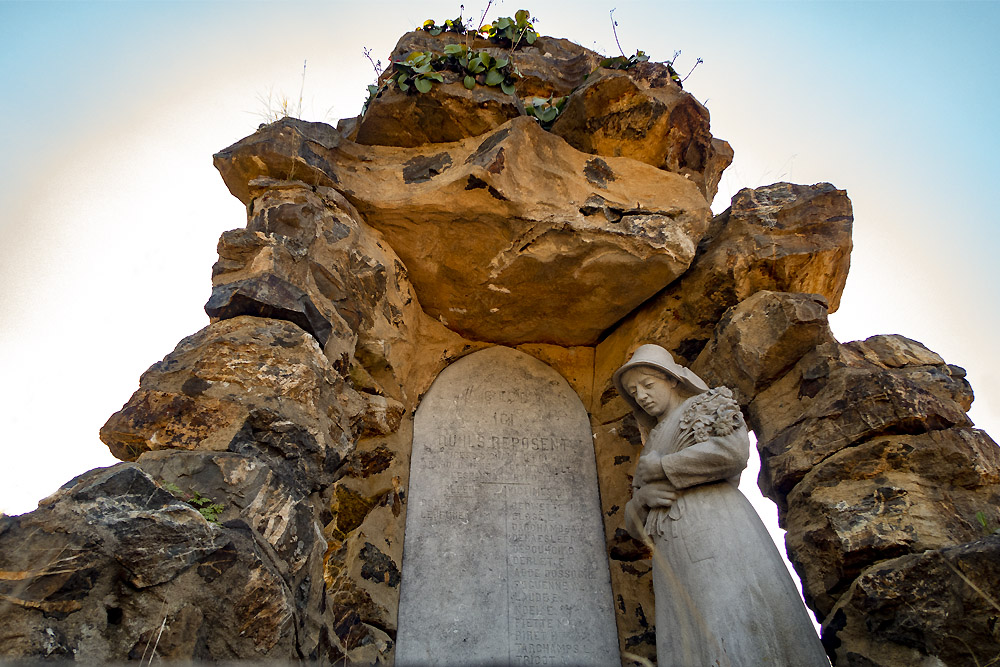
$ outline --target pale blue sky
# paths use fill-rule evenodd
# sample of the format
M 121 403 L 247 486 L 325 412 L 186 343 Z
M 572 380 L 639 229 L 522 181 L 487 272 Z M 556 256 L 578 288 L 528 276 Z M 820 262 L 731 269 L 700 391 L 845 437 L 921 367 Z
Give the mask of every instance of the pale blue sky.
M 458 2 L 378 2 L 354 8 L 340 2 L 0 3 L 0 353 L 4 467 L 0 472 L 0 511 L 22 513 L 77 472 L 112 462 L 96 431 L 136 388 L 142 371 L 169 352 L 177 341 L 203 327 L 216 241 L 221 231 L 245 225 L 244 213 L 211 166 L 212 153 L 253 132 L 261 121 L 259 96 L 298 98 L 303 60 L 307 60 L 303 118 L 331 121 L 358 113 L 373 73 L 361 50 L 368 45 L 383 62 L 400 34 L 426 20 L 457 16 Z M 698 56 L 705 60 L 685 86 L 711 109 L 714 135 L 730 140 L 737 154 L 713 208 L 720 211 L 736 189 L 784 180 L 805 183 L 828 181 L 848 191 L 855 205 L 855 253 L 843 307 L 831 320 L 843 342 L 879 333 L 902 333 L 923 342 L 950 361 L 966 367 L 978 397 L 972 418 L 989 431 L 1000 434 L 1000 368 L 993 348 L 998 290 L 993 272 L 999 218 L 992 197 L 997 176 L 1000 4 L 992 2 L 620 2 L 524 3 L 540 20 L 538 30 L 608 52 L 616 50 L 607 13 L 615 5 L 622 46 L 663 60 L 682 49 L 677 68 L 685 72 Z M 521 3 L 495 3 L 490 16 L 514 14 Z M 466 17 L 485 7 L 468 3 Z

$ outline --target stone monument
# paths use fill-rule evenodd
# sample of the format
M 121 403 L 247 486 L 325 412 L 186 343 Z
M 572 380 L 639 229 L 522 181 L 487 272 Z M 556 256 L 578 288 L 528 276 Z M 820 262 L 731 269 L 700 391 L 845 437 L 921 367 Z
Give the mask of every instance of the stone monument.
M 400 598 L 397 665 L 444 664 L 609 665 L 619 661 L 611 588 L 601 520 L 593 442 L 587 411 L 565 380 L 542 362 L 507 347 L 493 347 L 467 356 L 441 372 L 416 412 Z

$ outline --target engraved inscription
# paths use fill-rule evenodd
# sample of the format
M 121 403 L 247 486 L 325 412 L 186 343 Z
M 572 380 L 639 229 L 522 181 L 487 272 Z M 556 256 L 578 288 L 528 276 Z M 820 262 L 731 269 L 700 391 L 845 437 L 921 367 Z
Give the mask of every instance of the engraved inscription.
M 492 348 L 467 357 L 442 373 L 424 399 L 415 419 L 400 604 L 397 663 L 448 662 L 448 658 L 523 665 L 602 664 L 619 661 L 610 587 L 597 492 L 592 438 L 585 409 L 565 382 L 539 362 L 507 348 Z M 461 369 L 467 372 L 460 382 L 451 377 Z M 446 605 L 436 619 L 437 603 Z

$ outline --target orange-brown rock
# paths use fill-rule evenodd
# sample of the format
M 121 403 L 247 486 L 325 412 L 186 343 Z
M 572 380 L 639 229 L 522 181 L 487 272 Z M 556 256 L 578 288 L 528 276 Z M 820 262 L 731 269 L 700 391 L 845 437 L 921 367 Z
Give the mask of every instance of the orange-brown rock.
M 139 388 L 122 410 L 112 416 L 101 430 L 102 439 L 117 457 L 131 461 L 146 451 L 169 449 L 247 452 L 259 449 L 276 458 L 295 462 L 290 468 L 308 488 L 318 488 L 327 482 L 353 446 L 351 421 L 362 409 L 361 399 L 345 382 L 323 354 L 316 340 L 297 326 L 285 321 L 242 316 L 215 323 L 180 342 L 174 351 L 143 374 Z
M 598 67 L 602 56 L 567 40 L 541 36 L 531 45 L 521 44 L 514 53 L 480 38 L 460 36 L 447 32 L 435 36 L 421 29 L 402 36 L 390 57 L 390 61 L 402 61 L 414 51 L 441 54 L 447 43 L 467 44 L 471 51 L 486 51 L 494 57 L 511 56 L 521 75 L 515 84 L 517 96 L 507 95 L 498 87 L 477 85 L 471 90 L 466 89 L 457 73 L 443 70 L 444 83 L 435 84 L 429 93 L 403 92 L 393 85 L 383 87 L 359 119 L 351 138 L 361 144 L 410 147 L 457 141 L 491 132 L 513 118 L 524 115 L 522 98 L 560 96 L 567 95 L 584 81 L 589 73 Z M 382 77 L 383 84 L 391 72 L 391 65 Z
M 688 366 L 698 357 L 726 310 L 761 290 L 816 294 L 826 299 L 831 311 L 837 308 L 847 275 L 851 246 L 852 208 L 846 193 L 827 183 L 808 186 L 780 183 L 752 190 L 742 189 L 733 199 L 731 208 L 715 217 L 690 269 L 680 278 L 631 313 L 597 345 L 594 409 L 604 422 L 628 412 L 623 401 L 618 398 L 609 378 L 641 342 L 656 343 L 671 351 L 678 361 Z
M 917 434 L 927 431 L 971 426 L 962 403 L 954 398 L 972 395 L 963 373 L 958 374 L 947 365 L 893 368 L 872 362 L 850 347 L 836 343 L 823 343 L 807 354 L 785 375 L 757 396 L 749 405 L 748 417 L 756 432 L 761 456 L 767 462 L 761 468 L 760 487 L 781 507 L 785 506 L 787 493 L 812 469 L 839 451 L 875 437 L 896 434 Z
M 789 554 L 801 577 L 807 603 L 824 621 L 824 643 L 838 664 L 860 665 L 935 664 L 958 665 L 991 653 L 993 627 L 975 622 L 960 629 L 949 615 L 967 618 L 972 609 L 995 613 L 993 576 L 967 575 L 957 568 L 995 558 L 996 546 L 980 539 L 1000 525 L 1000 447 L 982 431 L 974 430 L 965 413 L 973 399 L 963 371 L 917 342 L 894 334 L 841 345 L 828 332 L 822 299 L 805 295 L 760 292 L 727 311 L 694 366 L 707 380 L 736 386 L 757 436 L 762 463 L 760 485 L 778 504 Z M 944 634 L 975 639 L 960 651 L 961 642 L 926 640 Z M 924 581 L 934 571 L 934 584 Z
M 977 517 L 978 511 L 989 526 L 1000 526 L 1000 447 L 982 431 L 966 428 L 954 428 L 911 435 L 889 435 L 877 437 L 838 452 L 810 471 L 789 493 L 783 520 L 789 552 L 802 577 L 805 595 L 814 609 L 825 619 L 836 601 L 868 565 L 899 556 L 966 543 L 981 538 L 985 529 Z
M 708 206 L 694 185 L 683 178 L 625 158 L 601 158 L 579 153 L 526 117 L 509 123 L 486 138 L 417 150 L 361 146 L 345 141 L 313 163 L 330 166 L 330 172 L 304 181 L 332 182 L 398 253 L 424 310 L 464 337 L 514 345 L 527 342 L 572 346 L 592 344 L 605 329 L 686 270 L 708 222 Z M 234 146 L 216 156 L 216 163 L 234 194 L 250 197 L 247 178 L 276 177 L 285 164 L 253 161 L 246 153 L 265 140 L 258 138 Z M 290 128 L 279 123 L 257 133 L 288 132 Z M 303 135 L 303 143 L 320 150 Z
M 713 336 L 692 365 L 692 369 L 710 386 L 726 386 L 732 389 L 735 398 L 745 407 L 763 389 L 786 372 L 804 355 L 821 343 L 833 341 L 827 322 L 827 302 L 822 296 L 810 294 L 798 294 L 762 290 L 727 311 L 717 326 Z
M 627 70 L 598 69 L 568 100 L 564 109 L 552 126 L 552 131 L 579 150 L 597 155 L 630 157 L 665 170 L 683 175 L 695 183 L 709 202 L 714 199 L 722 172 L 733 160 L 733 151 L 727 142 L 711 137 L 709 111 L 673 79 L 667 66 L 659 63 L 642 62 Z

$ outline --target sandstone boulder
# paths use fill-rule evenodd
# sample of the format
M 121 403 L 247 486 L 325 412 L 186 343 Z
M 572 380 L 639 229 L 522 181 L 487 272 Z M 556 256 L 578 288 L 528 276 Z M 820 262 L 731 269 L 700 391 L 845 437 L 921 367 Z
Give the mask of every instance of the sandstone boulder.
M 806 598 L 822 617 L 827 617 L 836 601 L 867 566 L 899 556 L 966 543 L 982 537 L 987 526 L 1000 526 L 1000 449 L 984 432 L 967 428 L 954 428 L 911 435 L 888 435 L 875 438 L 836 453 L 810 471 L 789 493 L 783 520 L 789 552 L 802 577 Z
M 485 51 L 495 57 L 510 57 L 522 75 L 515 84 L 516 96 L 504 94 L 500 88 L 478 84 L 471 90 L 466 89 L 457 73 L 443 70 L 444 83 L 435 84 L 429 93 L 402 92 L 394 86 L 384 85 L 392 70 L 390 65 L 381 78 L 382 88 L 359 119 L 351 138 L 361 144 L 410 147 L 457 141 L 491 132 L 513 118 L 524 115 L 522 98 L 560 96 L 567 95 L 584 81 L 589 73 L 598 67 L 602 56 L 567 40 L 540 36 L 532 45 L 522 44 L 514 53 L 480 38 L 460 36 L 446 32 L 435 36 L 421 29 L 402 36 L 391 55 L 389 61 L 402 61 L 414 51 L 442 54 L 446 43 L 467 44 L 471 52 Z
M 781 507 L 785 506 L 787 493 L 812 469 L 839 451 L 875 437 L 897 434 L 915 434 L 954 427 L 971 427 L 960 397 L 972 395 L 963 374 L 955 376 L 947 365 L 892 368 L 870 361 L 852 348 L 835 343 L 824 343 L 802 357 L 793 369 L 758 395 L 749 406 L 748 418 L 756 433 L 763 463 L 759 482 L 763 491 Z
M 762 290 L 727 311 L 718 324 L 709 342 L 692 365 L 692 370 L 710 386 L 726 386 L 733 390 L 735 397 L 745 408 L 758 392 L 780 377 L 805 355 L 819 344 L 833 340 L 827 321 L 827 302 L 819 295 L 785 293 Z
M 306 186 L 303 182 L 256 179 L 250 182 L 252 198 L 246 228 L 225 232 L 219 240 L 219 260 L 213 268 L 213 294 L 205 308 L 211 317 L 223 319 L 245 314 L 260 317 L 278 317 L 295 323 L 318 339 L 335 370 L 345 375 L 355 362 L 365 367 L 370 383 L 354 373 L 351 377 L 362 392 L 395 396 L 399 401 L 399 379 L 407 375 L 409 349 L 422 313 L 412 291 L 405 267 L 377 232 L 366 226 L 353 206 L 332 188 Z
M 364 410 L 362 399 L 331 366 L 315 339 L 297 326 L 285 321 L 242 316 L 212 324 L 180 342 L 174 351 L 143 374 L 139 388 L 120 412 L 112 416 L 101 430 L 101 437 L 116 457 L 134 462 L 143 452 L 167 449 L 258 452 L 290 470 L 306 489 L 319 488 L 329 481 L 353 445 L 352 421 Z
M 596 348 L 595 393 L 600 402 L 594 406 L 604 422 L 627 411 L 624 402 L 617 398 L 610 379 L 615 369 L 625 362 L 633 349 L 643 342 L 658 343 L 672 352 L 679 363 L 690 365 L 700 354 L 726 310 L 761 290 L 815 294 L 825 299 L 833 312 L 837 308 L 845 283 L 851 247 L 852 208 L 845 192 L 827 184 L 808 186 L 780 183 L 752 190 L 745 189 L 736 194 L 729 210 L 715 217 L 688 272 L 624 319 Z
M 312 164 L 330 164 L 331 172 L 305 177 L 305 183 L 330 182 L 357 208 L 366 223 L 377 229 L 402 260 L 421 304 L 428 313 L 462 336 L 505 344 L 546 343 L 570 346 L 593 344 L 606 328 L 679 275 L 688 266 L 708 222 L 708 206 L 694 185 L 683 178 L 625 158 L 598 158 L 579 153 L 526 117 L 510 122 L 484 139 L 476 139 L 414 151 L 381 147 L 364 147 L 345 141 Z M 263 140 L 234 145 L 215 158 L 234 195 L 249 197 L 248 177 L 277 176 L 286 163 L 259 163 L 244 154 Z M 280 122 L 257 134 L 279 131 Z M 320 151 L 304 134 L 303 142 Z
M 6 519 L 0 533 L 0 590 L 5 604 L 0 605 L 0 624 L 5 629 L 4 658 L 47 658 L 98 663 L 159 658 L 187 661 L 285 659 L 295 655 L 331 662 L 342 657 L 328 640 L 321 580 L 323 545 L 307 533 L 298 536 L 299 568 L 290 574 L 276 557 L 271 541 L 261 535 L 277 517 L 262 524 L 247 522 L 236 509 L 224 524 L 211 522 L 190 504 L 177 499 L 136 464 L 122 464 L 81 475 L 29 514 Z M 295 522 L 294 512 L 282 520 Z
M 708 110 L 671 78 L 668 68 L 664 64 L 644 62 L 626 70 L 597 69 L 569 98 L 564 109 L 552 126 L 551 130 L 580 151 L 599 155 L 631 157 L 661 169 L 680 174 L 692 180 L 710 203 L 714 199 L 722 172 L 733 160 L 733 151 L 727 142 L 711 136 Z
M 891 667 L 898 665 L 946 665 L 950 667 L 991 664 L 1000 653 L 1000 639 L 997 634 L 1000 592 L 1000 535 L 995 534 L 962 545 L 908 555 L 870 567 L 858 578 L 829 619 L 824 622 L 824 643 L 838 666 Z

